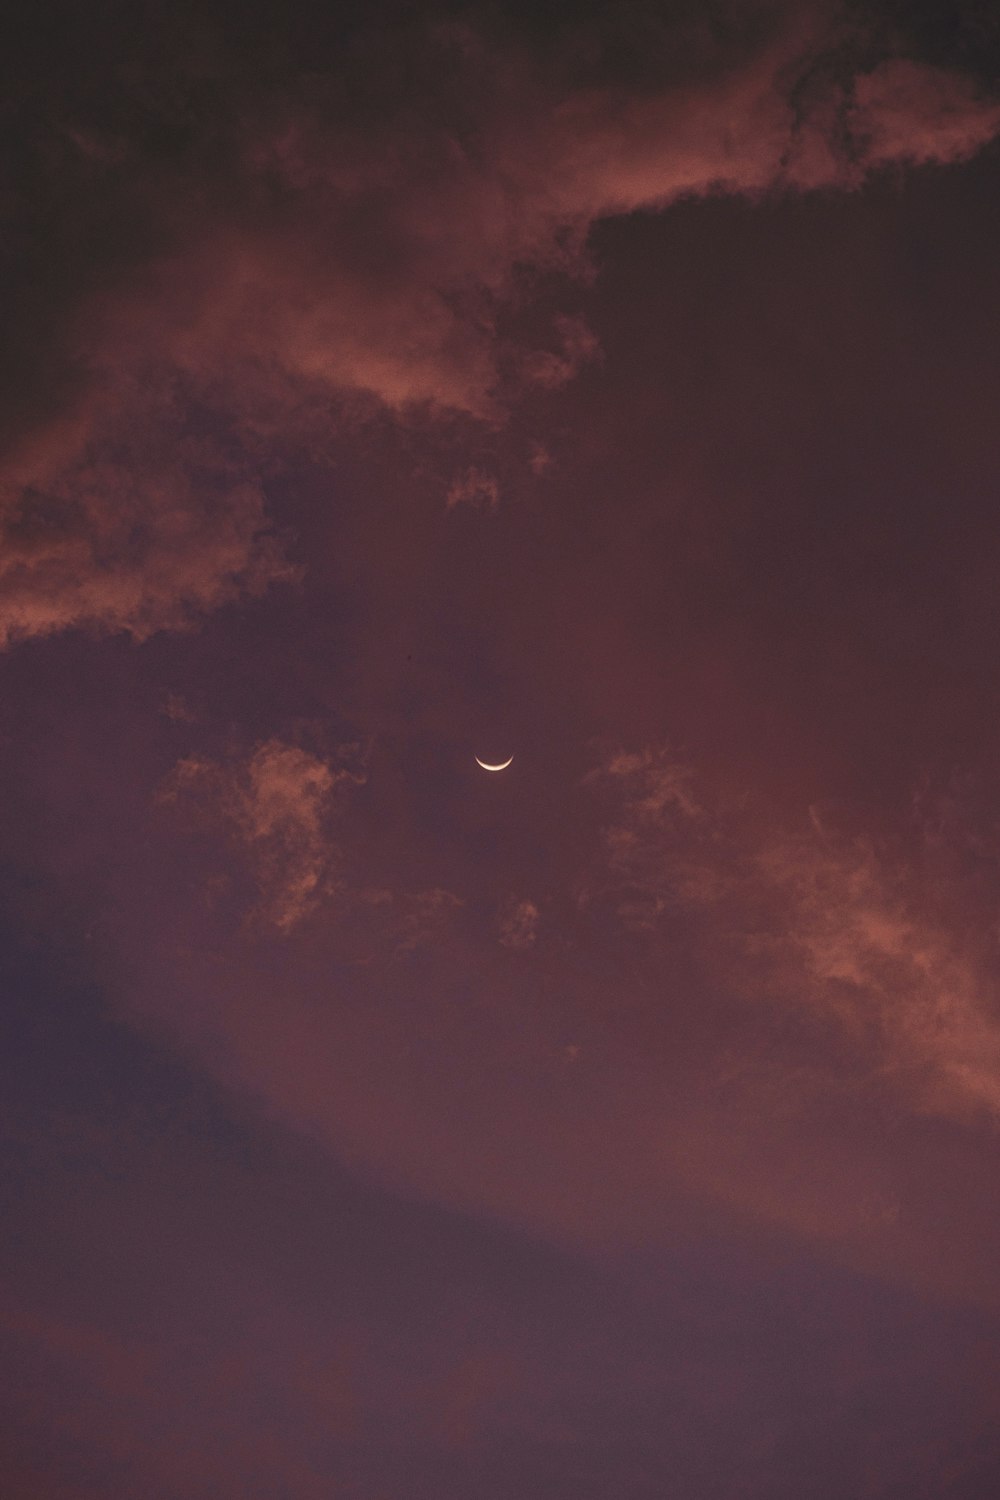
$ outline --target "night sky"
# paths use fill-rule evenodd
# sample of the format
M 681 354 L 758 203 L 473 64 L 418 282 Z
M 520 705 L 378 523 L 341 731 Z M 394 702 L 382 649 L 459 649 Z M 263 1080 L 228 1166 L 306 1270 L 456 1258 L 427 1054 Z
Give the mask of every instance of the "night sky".
M 991 4 L 607 3 L 567 5 L 46 4 L 19 5 L 0 46 L 0 1494 L 3 1500 L 994 1500 L 1000 1484 L 1000 18 Z

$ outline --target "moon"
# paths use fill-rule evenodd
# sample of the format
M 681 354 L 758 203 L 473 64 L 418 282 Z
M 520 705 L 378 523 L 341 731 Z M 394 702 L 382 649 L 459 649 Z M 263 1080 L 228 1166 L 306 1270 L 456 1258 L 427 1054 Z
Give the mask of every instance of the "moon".
M 495 764 L 484 763 L 478 756 L 474 757 L 477 763 L 483 770 L 491 772 L 498 772 L 503 770 L 510 766 L 514 758 L 513 755 L 503 763 Z

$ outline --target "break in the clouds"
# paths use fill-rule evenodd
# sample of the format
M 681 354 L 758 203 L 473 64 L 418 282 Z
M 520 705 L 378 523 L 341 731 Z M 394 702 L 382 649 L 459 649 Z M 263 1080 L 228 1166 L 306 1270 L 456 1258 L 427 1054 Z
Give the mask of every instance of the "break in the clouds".
M 468 22 L 384 32 L 353 42 L 341 64 L 279 73 L 249 96 L 222 60 L 197 59 L 212 81 L 205 150 L 183 144 L 189 119 L 141 70 L 130 106 L 178 138 L 169 159 L 148 161 L 139 140 L 81 101 L 24 125 L 39 135 L 34 187 L 71 240 L 76 219 L 112 218 L 130 229 L 79 249 L 82 289 L 60 327 L 30 353 L 47 385 L 10 436 L 0 472 L 5 563 L 0 574 L 0 638 L 5 642 L 80 627 L 144 638 L 294 575 L 267 511 L 266 485 L 289 455 L 328 452 L 344 419 L 344 397 L 363 398 L 397 413 L 461 413 L 496 424 L 514 401 L 561 386 L 597 353 L 593 336 L 576 313 L 515 335 L 509 314 L 530 308 L 532 275 L 585 271 L 589 231 L 597 221 L 702 195 L 855 188 L 875 169 L 966 160 L 997 133 L 1000 109 L 959 73 L 890 55 L 845 65 L 842 29 L 779 15 L 741 52 L 678 32 L 690 77 L 678 76 L 669 30 L 658 33 L 662 66 L 645 56 L 643 88 L 579 79 Z M 495 480 L 470 466 L 448 489 L 447 504 L 495 505 Z M 188 88 L 202 87 L 193 63 Z

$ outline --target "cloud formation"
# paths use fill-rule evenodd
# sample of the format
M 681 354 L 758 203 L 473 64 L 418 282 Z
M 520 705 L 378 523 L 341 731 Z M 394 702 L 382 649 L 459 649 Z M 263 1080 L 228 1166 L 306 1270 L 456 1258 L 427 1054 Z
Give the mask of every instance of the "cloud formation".
M 207 611 L 240 597 L 259 595 L 273 583 L 295 578 L 267 517 L 264 496 L 248 464 L 227 454 L 220 440 L 193 432 L 181 409 L 181 398 L 170 390 L 144 391 L 118 378 L 112 388 L 92 397 L 72 416 L 32 435 L 9 454 L 0 471 L 0 646 L 73 628 L 126 633 L 141 641 L 160 630 L 186 628 Z
M 557 313 L 552 330 L 512 330 L 511 315 L 530 308 L 533 276 L 586 271 L 589 232 L 600 219 L 662 208 L 692 196 L 854 186 L 885 166 L 963 161 L 996 135 L 1000 109 L 957 73 L 890 56 L 851 70 L 827 65 L 832 39 L 821 27 L 775 20 L 766 39 L 740 55 L 703 45 L 685 79 L 667 74 L 671 48 L 663 38 L 662 79 L 638 90 L 563 75 L 512 46 L 497 49 L 466 24 L 357 39 L 340 67 L 321 60 L 308 76 L 292 70 L 249 98 L 223 64 L 198 57 L 197 69 L 214 71 L 209 153 L 184 146 L 189 121 L 162 79 L 132 106 L 163 117 L 177 141 L 168 169 L 151 170 L 133 136 L 70 101 L 58 119 L 23 123 L 52 137 L 34 168 L 70 230 L 89 205 L 137 228 L 116 252 L 92 247 L 79 305 L 45 356 L 50 389 L 0 460 L 0 519 L 7 560 L 0 575 L 0 643 L 79 626 L 146 637 L 292 575 L 271 532 L 261 485 L 292 444 L 309 453 L 328 447 L 338 401 L 362 398 L 397 412 L 456 412 L 495 423 L 525 391 L 560 387 L 596 354 L 594 340 L 580 317 Z M 494 504 L 493 481 L 472 468 L 449 491 L 448 503 Z M 200 86 L 194 73 L 170 82 L 193 97 Z
M 984 950 L 981 933 L 956 932 L 948 917 L 949 885 L 921 859 L 916 868 L 902 838 L 889 839 L 816 808 L 798 829 L 785 826 L 747 798 L 734 805 L 664 749 L 613 756 L 602 776 L 618 786 L 624 813 L 604 831 L 613 884 L 605 894 L 628 927 L 651 934 L 671 913 L 693 918 L 699 927 L 701 960 L 749 1003 L 818 1019 L 835 1026 L 856 1054 L 850 1084 L 895 1091 L 917 1110 L 968 1118 L 978 1112 L 1000 1117 L 1000 1035 L 992 950 Z
M 160 792 L 161 802 L 196 799 L 202 807 L 221 815 L 249 858 L 259 893 L 258 915 L 282 933 L 288 933 L 336 890 L 337 847 L 330 832 L 337 788 L 356 784 L 364 778 L 356 772 L 334 768 L 308 751 L 273 738 L 257 746 L 247 760 L 225 765 L 193 755 L 179 762 Z

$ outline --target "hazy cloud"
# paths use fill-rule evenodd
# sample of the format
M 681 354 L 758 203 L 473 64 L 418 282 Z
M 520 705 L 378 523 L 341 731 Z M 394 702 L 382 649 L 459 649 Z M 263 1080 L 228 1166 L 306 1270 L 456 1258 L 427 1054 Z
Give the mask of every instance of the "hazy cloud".
M 855 80 L 849 116 L 851 129 L 864 164 L 872 167 L 893 162 L 938 163 L 962 161 L 972 156 L 994 138 L 1000 125 L 1000 105 L 980 98 L 972 81 L 907 59 L 890 59 Z
M 220 441 L 195 433 L 175 393 L 168 390 L 143 391 L 121 381 L 87 402 L 76 414 L 24 440 L 0 466 L 0 644 L 78 626 L 102 632 L 127 632 L 141 641 L 158 630 L 184 628 L 209 609 L 295 576 L 269 524 L 262 492 L 246 463 L 230 456 Z
M 495 510 L 500 501 L 500 491 L 497 479 L 478 467 L 469 467 L 464 473 L 453 480 L 446 494 L 446 508 L 451 510 L 460 505 L 469 505 L 478 509 Z
M 499 924 L 499 941 L 503 946 L 517 950 L 523 950 L 532 947 L 536 941 L 539 918 L 539 909 L 533 901 L 525 899 L 508 902 L 501 914 Z
M 793 829 L 768 816 L 766 808 L 750 799 L 734 804 L 663 750 L 613 756 L 602 776 L 618 784 L 623 813 L 605 829 L 605 846 L 613 878 L 609 896 L 626 925 L 650 933 L 671 913 L 695 917 L 703 961 L 750 1002 L 816 1015 L 838 1026 L 857 1050 L 865 1083 L 901 1090 L 916 1109 L 963 1115 L 976 1108 L 1000 1115 L 1000 1037 L 992 952 L 984 952 L 981 940 L 952 930 L 947 911 L 949 892 L 938 878 L 928 885 L 927 868 L 915 869 L 901 836 L 894 844 L 859 825 L 844 833 L 816 811 Z
M 338 850 L 330 828 L 337 788 L 358 783 L 356 772 L 335 769 L 322 759 L 294 745 L 273 738 L 259 745 L 245 761 L 225 765 L 195 756 L 180 761 L 161 791 L 162 802 L 197 798 L 209 811 L 221 814 L 248 854 L 260 895 L 260 914 L 280 931 L 288 932 L 336 890 L 335 871 Z

